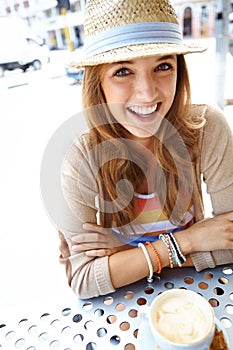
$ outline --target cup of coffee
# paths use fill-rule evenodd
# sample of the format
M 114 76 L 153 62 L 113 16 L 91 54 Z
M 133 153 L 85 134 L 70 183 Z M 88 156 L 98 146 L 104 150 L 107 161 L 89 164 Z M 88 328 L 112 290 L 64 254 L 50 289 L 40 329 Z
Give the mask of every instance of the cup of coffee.
M 148 315 L 150 327 L 156 343 L 160 348 L 162 350 L 208 350 L 212 342 L 214 336 L 215 326 L 214 312 L 212 307 L 206 299 L 199 294 L 193 291 L 182 289 L 172 289 L 162 293 L 155 298 L 150 306 Z

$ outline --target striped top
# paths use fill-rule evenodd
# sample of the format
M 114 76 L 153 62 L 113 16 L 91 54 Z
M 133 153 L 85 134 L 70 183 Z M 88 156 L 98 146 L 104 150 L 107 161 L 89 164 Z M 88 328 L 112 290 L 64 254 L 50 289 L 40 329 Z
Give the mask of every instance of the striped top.
M 152 193 L 150 194 L 135 194 L 134 200 L 134 204 L 135 212 L 137 216 L 134 222 L 124 227 L 124 234 L 120 233 L 120 230 L 113 225 L 112 230 L 113 234 L 125 243 L 133 246 L 137 246 L 139 242 L 144 243 L 148 241 L 152 242 L 158 239 L 159 234 L 167 232 L 175 232 L 183 230 L 189 226 L 192 222 L 194 216 L 193 211 L 193 207 L 188 211 L 184 215 L 183 225 L 179 226 L 172 223 L 168 220 L 168 218 L 161 208 L 158 197 L 156 193 Z

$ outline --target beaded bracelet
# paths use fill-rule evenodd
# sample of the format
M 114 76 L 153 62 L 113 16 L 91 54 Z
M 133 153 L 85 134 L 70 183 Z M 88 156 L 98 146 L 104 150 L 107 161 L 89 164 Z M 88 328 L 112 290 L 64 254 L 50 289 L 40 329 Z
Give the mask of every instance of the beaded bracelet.
M 186 260 L 185 256 L 181 253 L 179 246 L 175 238 L 171 232 L 163 234 L 158 235 L 160 236 L 159 237 L 167 247 L 168 250 L 170 267 L 173 268 L 174 265 L 178 265 L 180 268 L 182 265 L 182 263 L 186 261 Z
M 155 248 L 151 243 L 152 242 L 148 242 L 148 240 L 145 244 L 150 246 L 156 257 L 156 258 L 158 265 L 158 270 L 155 272 L 158 274 L 160 274 L 162 270 L 162 264 L 159 253 L 158 252 Z
M 169 264 L 171 269 L 172 268 L 174 267 L 173 263 L 174 259 L 174 257 L 172 253 L 171 246 L 169 238 L 169 236 L 165 234 L 160 234 L 159 237 L 163 242 L 166 246 L 168 250 Z
M 149 276 L 147 278 L 148 283 L 149 283 L 153 282 L 153 268 L 151 260 L 146 248 L 144 244 L 140 243 L 138 243 L 138 248 L 141 248 L 143 252 L 147 262 L 149 269 Z

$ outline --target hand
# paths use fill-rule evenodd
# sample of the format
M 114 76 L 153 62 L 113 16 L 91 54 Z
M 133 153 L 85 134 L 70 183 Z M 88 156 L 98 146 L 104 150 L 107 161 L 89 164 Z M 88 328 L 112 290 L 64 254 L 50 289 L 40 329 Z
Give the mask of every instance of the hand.
M 223 214 L 197 222 L 195 224 L 184 231 L 180 231 L 176 236 L 182 246 L 183 246 L 182 251 L 186 254 L 199 251 L 211 251 L 223 249 L 233 249 L 233 212 Z
M 89 223 L 84 223 L 83 228 L 88 231 L 79 234 L 72 238 L 72 250 L 76 252 L 85 252 L 86 255 L 96 257 L 109 256 L 119 251 L 124 250 L 130 248 L 113 235 L 111 229 L 107 229 L 95 224 Z

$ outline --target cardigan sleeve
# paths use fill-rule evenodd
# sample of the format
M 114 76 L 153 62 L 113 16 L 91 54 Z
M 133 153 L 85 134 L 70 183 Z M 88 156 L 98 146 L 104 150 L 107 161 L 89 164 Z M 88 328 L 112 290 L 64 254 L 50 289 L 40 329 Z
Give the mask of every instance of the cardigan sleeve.
M 60 258 L 61 262 L 65 264 L 69 283 L 74 292 L 81 298 L 88 298 L 106 294 L 114 291 L 111 281 L 108 265 L 108 257 L 103 257 L 95 258 L 89 257 L 84 253 L 77 253 L 72 251 L 71 246 L 71 241 L 78 237 L 78 233 L 83 233 L 82 224 L 85 222 L 97 223 L 97 215 L 98 209 L 96 205 L 96 197 L 98 194 L 98 187 L 95 174 L 92 166 L 91 153 L 87 151 L 87 144 L 83 141 L 79 141 L 72 145 L 66 154 L 62 168 L 62 181 L 61 179 L 63 194 L 70 211 L 70 215 L 64 215 L 62 227 L 59 233 L 61 241 L 60 249 L 61 253 Z
M 219 108 L 215 107 L 216 108 L 208 108 L 206 117 L 207 121 L 204 131 L 201 152 L 201 171 L 207 186 L 207 191 L 210 195 L 214 214 L 215 215 L 231 211 L 233 211 L 233 199 L 232 195 L 233 187 L 233 136 L 229 125 L 225 117 Z
M 203 131 L 201 150 L 201 171 L 208 192 L 210 196 L 214 215 L 218 215 L 224 213 L 233 211 L 233 138 L 231 129 L 221 110 L 217 107 L 208 107 L 206 114 L 206 124 Z M 207 268 L 212 268 L 218 265 L 230 263 L 233 263 L 233 250 L 218 250 L 211 252 L 200 252 L 191 254 L 192 260 L 197 271 Z

